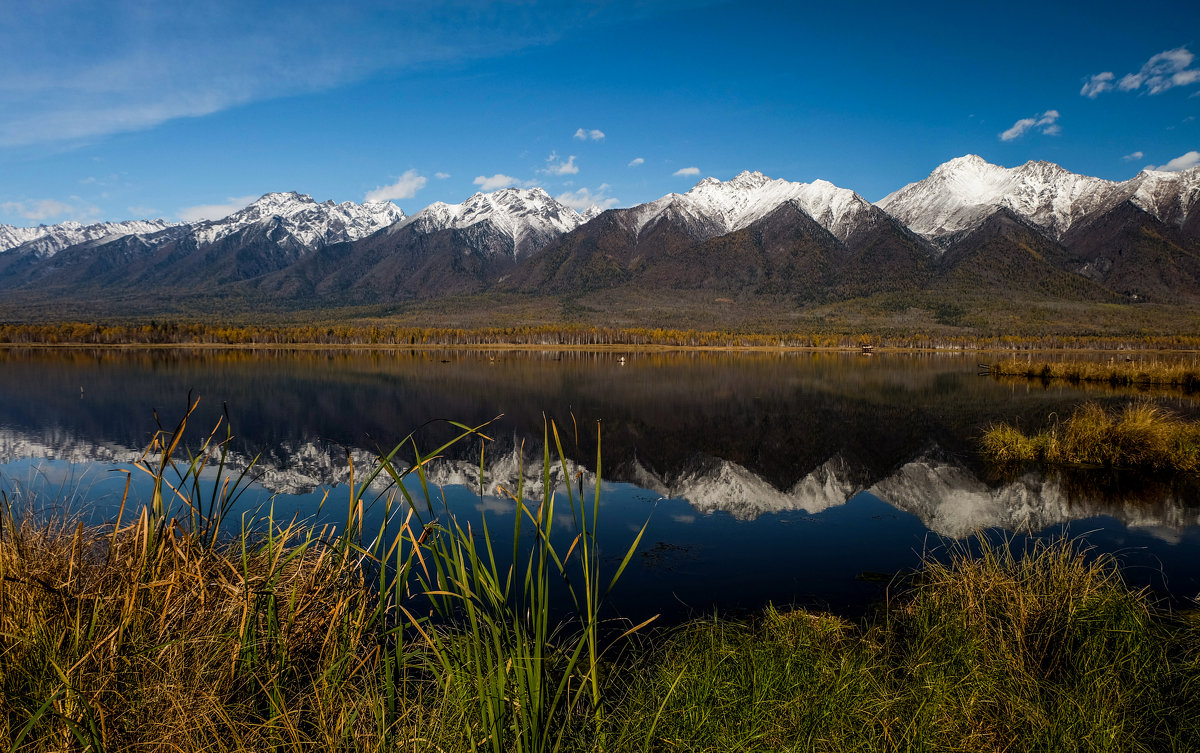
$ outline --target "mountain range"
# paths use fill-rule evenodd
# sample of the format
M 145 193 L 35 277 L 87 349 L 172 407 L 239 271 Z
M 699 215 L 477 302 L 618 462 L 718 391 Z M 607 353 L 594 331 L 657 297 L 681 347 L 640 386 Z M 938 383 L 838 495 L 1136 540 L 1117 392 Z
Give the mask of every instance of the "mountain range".
M 454 295 L 560 295 L 609 289 L 722 300 L 781 300 L 798 307 L 889 293 L 918 293 L 950 302 L 1028 300 L 1091 303 L 1200 304 L 1200 167 L 1180 172 L 1143 171 L 1124 183 L 1077 175 L 1049 162 L 1031 162 L 1009 169 L 968 154 L 940 165 L 926 178 L 899 189 L 873 204 L 855 192 L 824 181 L 793 182 L 746 171 L 725 182 L 705 177 L 689 191 L 628 208 L 577 212 L 539 189 L 508 188 L 474 195 L 459 204 L 435 203 L 408 217 L 391 202 L 319 202 L 298 193 L 270 193 L 228 217 L 187 224 L 150 220 L 84 225 L 75 222 L 29 228 L 0 225 L 0 289 L 11 314 L 25 303 L 57 301 L 64 310 L 81 301 L 113 315 L 180 298 L 295 309 L 424 301 Z

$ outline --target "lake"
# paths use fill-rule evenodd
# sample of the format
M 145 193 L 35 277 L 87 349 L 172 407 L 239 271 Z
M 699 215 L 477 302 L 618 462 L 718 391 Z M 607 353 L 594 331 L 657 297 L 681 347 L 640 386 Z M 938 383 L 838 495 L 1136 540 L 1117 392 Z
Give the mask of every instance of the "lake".
M 533 493 L 539 493 L 545 422 L 557 425 L 571 478 L 593 483 L 600 435 L 601 541 L 612 565 L 647 518 L 650 524 L 613 599 L 617 610 L 633 618 L 661 612 L 667 619 L 795 604 L 856 616 L 884 596 L 888 580 L 982 531 L 1023 544 L 1027 536 L 1084 535 L 1093 552 L 1114 552 L 1125 565 L 1128 581 L 1178 599 L 1200 594 L 1200 485 L 1194 477 L 1144 475 L 1104 471 L 1002 472 L 987 467 L 977 455 L 977 440 L 986 426 L 1001 419 L 1034 429 L 1089 398 L 1111 406 L 1146 398 L 1189 417 L 1200 417 L 1200 406 L 1190 397 L 1002 381 L 977 375 L 978 355 L 873 355 L 799 352 L 473 351 L 0 349 L 0 485 L 11 498 L 108 521 L 115 515 L 130 469 L 134 502 L 149 496 L 145 475 L 132 468 L 157 426 L 172 427 L 185 412 L 189 393 L 201 400 L 191 422 L 193 443 L 227 414 L 234 434 L 230 466 L 251 469 L 252 487 L 239 501 L 239 514 L 272 507 L 275 518 L 309 517 L 339 520 L 349 480 L 414 431 L 418 448 L 430 451 L 454 433 L 445 420 L 486 426 L 482 462 L 477 438 L 459 442 L 429 466 L 429 478 L 445 490 L 447 506 L 458 515 L 484 515 L 504 539 L 514 513 L 502 490 L 515 489 L 522 466 Z

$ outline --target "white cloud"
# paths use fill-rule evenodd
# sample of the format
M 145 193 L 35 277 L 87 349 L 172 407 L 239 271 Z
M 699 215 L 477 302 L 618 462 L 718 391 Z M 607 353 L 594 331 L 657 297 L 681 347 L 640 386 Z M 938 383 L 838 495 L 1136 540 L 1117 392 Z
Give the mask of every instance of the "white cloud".
M 603 209 L 611 208 L 619 203 L 619 199 L 605 195 L 610 186 L 607 184 L 601 184 L 594 194 L 586 187 L 582 187 L 578 190 L 565 192 L 556 197 L 559 202 L 581 212 L 593 206 Z
M 1200 165 L 1200 151 L 1190 151 L 1160 166 L 1147 166 L 1147 169 L 1169 172 L 1176 172 L 1189 169 Z
M 490 191 L 509 186 L 522 183 L 519 179 L 498 173 L 492 176 L 479 176 L 474 179 L 473 183 L 478 186 L 484 191 Z
M 1133 161 L 1142 159 L 1144 157 L 1144 153 L 1142 151 L 1138 150 L 1122 157 L 1122 160 L 1127 161 Z
M 146 206 L 128 206 L 127 210 L 133 218 L 146 219 L 161 217 L 162 213 L 159 209 Z
M 588 129 L 580 128 L 574 133 L 573 138 L 583 141 L 592 140 L 597 141 L 604 140 L 606 136 L 604 132 L 598 129 Z
M 645 162 L 644 158 L 638 157 L 632 160 L 628 163 L 628 167 L 636 167 L 641 165 Z
M 43 199 L 31 201 L 7 202 L 0 204 L 0 210 L 7 214 L 19 216 L 26 220 L 40 223 L 50 220 L 74 220 L 83 222 L 92 221 L 98 218 L 101 212 L 97 207 L 85 205 L 72 204 L 52 199 Z M 79 198 L 72 196 L 72 201 Z
M 1195 57 L 1185 46 L 1161 52 L 1153 56 L 1135 73 L 1127 74 L 1114 83 L 1115 76 L 1110 72 L 1095 74 L 1088 79 L 1080 93 L 1084 96 L 1094 98 L 1100 94 L 1115 88 L 1124 91 L 1144 90 L 1151 94 L 1158 94 L 1175 87 L 1191 85 L 1200 82 L 1200 69 L 1192 68 Z
M 677 177 L 690 176 L 696 176 L 700 174 L 700 168 L 693 166 L 690 167 L 682 168 L 674 172 L 673 175 Z
M 1020 137 L 1031 129 L 1040 128 L 1042 133 L 1046 135 L 1058 135 L 1061 131 L 1061 127 L 1057 122 L 1060 116 L 1058 110 L 1048 110 L 1040 116 L 1035 118 L 1026 118 L 1018 120 L 1013 126 L 1000 134 L 999 138 L 1003 141 L 1010 141 Z
M 178 210 L 177 215 L 182 221 L 192 223 L 206 220 L 223 218 L 247 206 L 260 197 L 251 195 L 240 197 L 228 197 L 224 203 L 186 207 Z
M 435 173 L 435 178 L 442 180 L 450 178 L 452 176 L 448 173 L 439 171 Z
M 546 160 L 547 166 L 540 171 L 544 174 L 560 176 L 577 174 L 579 169 L 575 162 L 576 156 L 571 154 L 566 162 L 561 161 L 556 152 L 552 152 Z
M 380 202 L 401 199 L 413 198 L 417 192 L 426 186 L 427 179 L 419 174 L 416 169 L 409 169 L 403 173 L 397 181 L 390 185 L 377 187 L 365 195 L 365 202 Z
M 1113 72 L 1104 72 L 1091 76 L 1085 83 L 1080 92 L 1080 95 L 1095 99 L 1099 94 L 1112 89 L 1114 76 Z

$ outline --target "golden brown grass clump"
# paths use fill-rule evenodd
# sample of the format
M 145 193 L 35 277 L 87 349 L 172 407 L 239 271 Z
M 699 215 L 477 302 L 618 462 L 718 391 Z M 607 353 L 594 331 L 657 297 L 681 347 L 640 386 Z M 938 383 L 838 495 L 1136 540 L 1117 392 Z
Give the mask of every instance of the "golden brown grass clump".
M 355 562 L 317 544 L 317 533 L 288 527 L 256 541 L 247 536 L 228 547 L 206 545 L 171 521 L 157 524 L 145 513 L 133 524 L 118 528 L 34 522 L 33 516 L 5 515 L 0 536 L 0 737 L 36 749 L 224 750 L 305 744 L 334 747 L 350 742 L 368 747 L 381 736 L 367 709 L 382 707 L 383 685 L 362 680 L 379 664 L 371 615 L 377 603 Z
M 1111 360 L 1107 362 L 1078 360 L 1058 361 L 1038 361 L 1014 359 L 1006 359 L 988 366 L 988 373 L 995 377 L 1012 377 L 1047 380 L 1061 380 L 1071 383 L 1103 383 L 1115 386 L 1162 386 L 1176 388 L 1191 392 L 1200 389 L 1200 366 L 1192 363 L 1152 360 L 1141 361 Z
M 1109 413 L 1096 403 L 1089 402 L 1078 407 L 1069 418 L 1035 434 L 1027 434 L 1008 424 L 998 424 L 988 429 L 981 440 L 984 456 L 999 463 L 1040 462 L 1069 465 L 1095 465 L 1109 467 L 1183 471 L 1200 470 L 1200 424 L 1184 420 L 1152 404 L 1141 402 L 1128 404 L 1118 413 Z

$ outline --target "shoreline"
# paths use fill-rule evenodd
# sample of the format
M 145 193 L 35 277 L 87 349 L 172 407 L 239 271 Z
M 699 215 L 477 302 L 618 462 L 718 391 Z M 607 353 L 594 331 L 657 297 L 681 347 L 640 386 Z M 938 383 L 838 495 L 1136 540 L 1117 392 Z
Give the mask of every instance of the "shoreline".
M 1169 348 L 1123 344 L 1108 348 L 1090 346 L 1048 345 L 1021 347 L 974 345 L 931 347 L 874 345 L 865 350 L 860 346 L 755 345 L 680 345 L 660 343 L 630 344 L 436 343 L 401 344 L 300 342 L 284 343 L 175 342 L 171 343 L 0 342 L 0 350 L 34 349 L 39 350 L 175 350 L 186 349 L 242 351 L 346 351 L 381 352 L 418 351 L 427 352 L 450 351 L 634 353 L 837 353 L 868 356 L 886 354 L 953 355 L 1045 354 L 1049 353 L 1110 355 L 1116 353 L 1160 354 L 1177 356 L 1200 355 L 1200 348 Z

